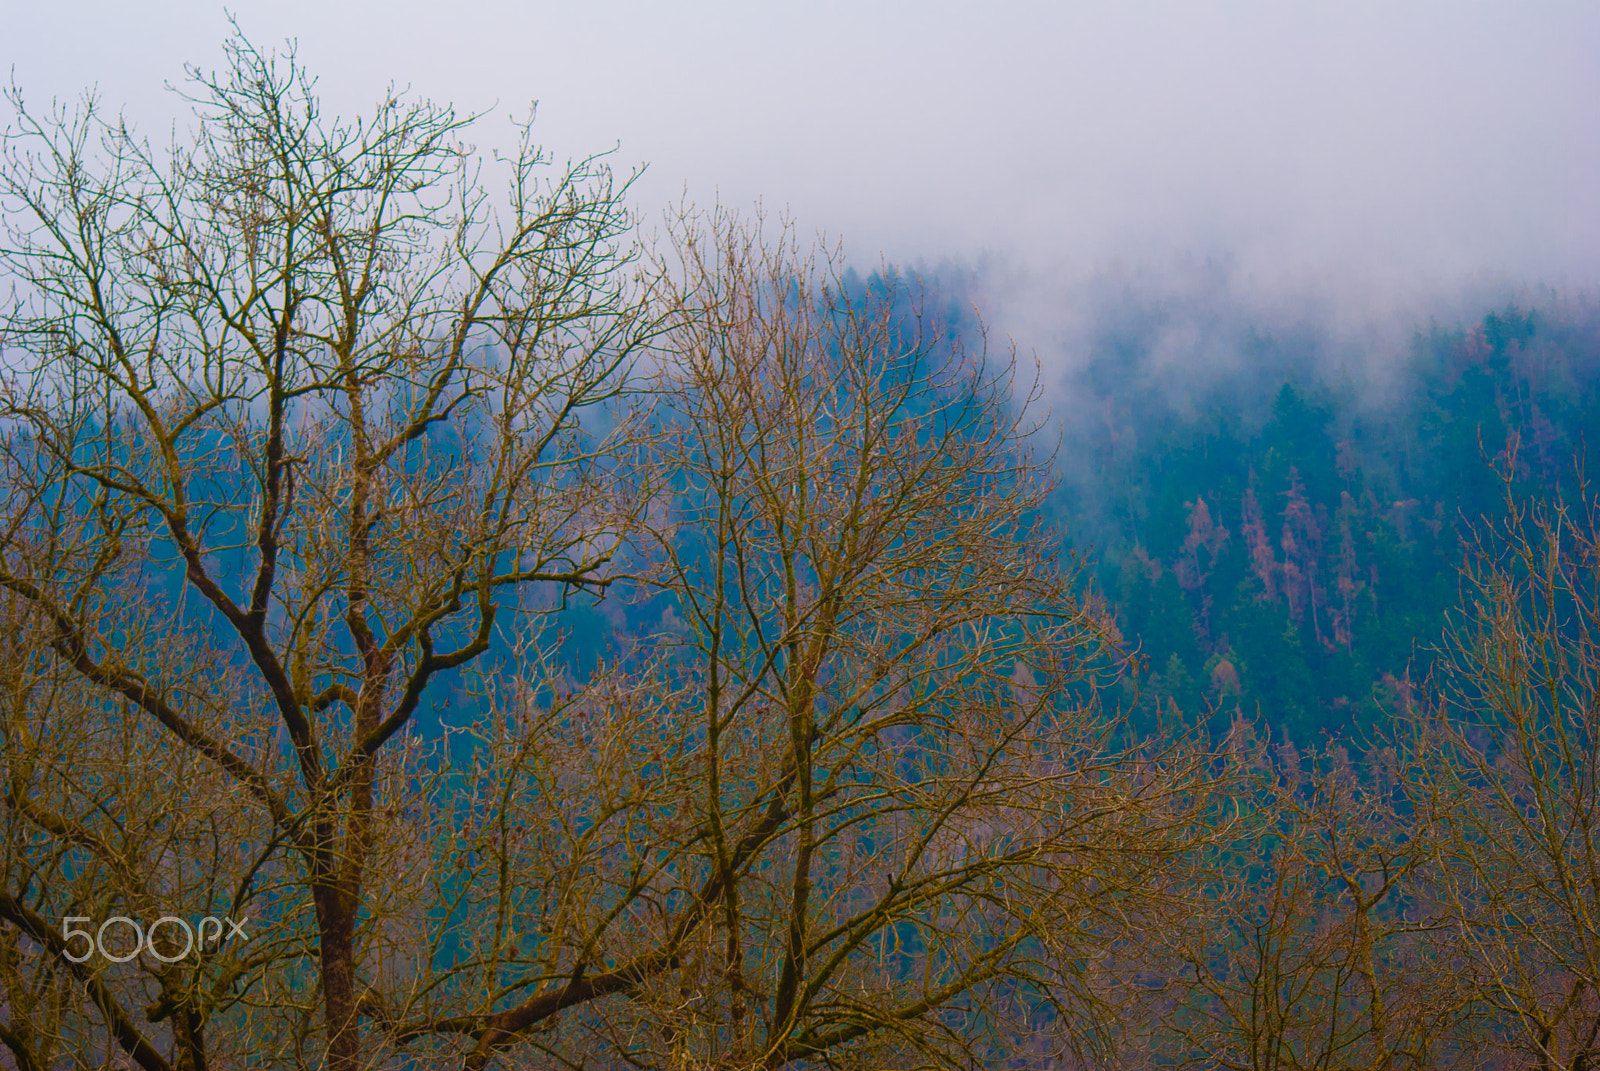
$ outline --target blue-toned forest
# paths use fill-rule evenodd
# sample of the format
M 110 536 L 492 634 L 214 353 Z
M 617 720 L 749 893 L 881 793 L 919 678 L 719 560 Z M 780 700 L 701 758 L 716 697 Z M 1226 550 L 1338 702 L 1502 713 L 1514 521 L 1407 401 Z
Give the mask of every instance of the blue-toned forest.
M 480 155 L 453 108 L 393 94 L 360 121 L 328 117 L 301 61 L 232 37 L 222 72 L 190 71 L 194 128 L 164 155 L 96 103 L 32 112 L 18 93 L 0 151 L 0 689 L 0 1057 L 18 1069 L 492 1069 L 1206 1071 L 1593 1071 L 1600 1059 L 1600 521 L 1582 462 L 1600 427 L 1600 312 L 1591 297 L 1547 294 L 1418 325 L 1398 344 L 1132 292 L 1043 312 L 1091 326 L 1038 360 L 998 344 L 973 275 L 853 272 L 843 253 L 758 214 L 684 207 L 648 240 L 606 156 L 555 165 L 526 129 L 514 154 Z
M 1237 717 L 1255 721 L 1298 747 L 1366 746 L 1426 682 L 1450 613 L 1461 606 L 1460 570 L 1469 544 L 1505 520 L 1507 495 L 1579 495 L 1588 443 L 1600 438 L 1600 313 L 1592 299 L 1550 296 L 1546 306 L 1505 303 L 1472 321 L 1419 323 L 1401 353 L 1336 349 L 1316 325 L 1278 336 L 1258 329 L 1238 310 L 1196 352 L 1154 355 L 1174 317 L 1196 314 L 1128 296 L 1098 314 L 1090 348 L 1049 380 L 1037 440 L 1054 454 L 1057 488 L 1044 509 L 1115 615 L 1127 651 L 1139 654 L 1116 690 L 1137 731 L 1150 732 L 1165 718 L 1225 732 Z M 585 606 L 564 619 L 569 654 L 580 667 L 602 654 L 613 628 L 648 628 L 659 608 Z M 948 298 L 935 274 L 905 307 L 938 308 L 950 338 L 975 335 L 981 313 L 958 280 Z M 863 293 L 880 282 L 853 281 Z
M 1465 539 L 1504 518 L 1507 474 L 1516 493 L 1573 494 L 1582 478 L 1586 444 L 1600 441 L 1600 320 L 1592 302 L 1553 299 L 1548 307 L 1489 309 L 1476 322 L 1418 324 L 1409 349 L 1376 367 L 1357 358 L 1339 369 L 1311 338 L 1240 333 L 1236 365 L 1188 370 L 1176 388 L 1147 365 L 1147 346 L 1160 317 L 1107 331 L 1073 382 L 1074 412 L 1086 415 L 1066 433 L 1067 478 L 1057 501 L 1062 524 L 1080 547 L 1094 546 L 1098 583 L 1147 661 L 1136 705 L 1146 720 L 1170 705 L 1192 718 L 1210 712 L 1224 724 L 1238 710 L 1300 745 L 1321 745 L 1329 734 L 1358 743 L 1386 720 L 1426 678 L 1449 611 L 1458 607 Z

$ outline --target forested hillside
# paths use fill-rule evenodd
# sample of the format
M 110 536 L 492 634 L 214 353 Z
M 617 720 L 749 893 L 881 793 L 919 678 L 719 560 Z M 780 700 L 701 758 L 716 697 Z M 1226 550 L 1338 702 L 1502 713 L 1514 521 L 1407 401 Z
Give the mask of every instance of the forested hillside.
M 1152 301 L 1132 308 L 1092 309 L 1103 321 L 1085 361 L 1047 387 L 1040 449 L 1059 424 L 1058 488 L 1047 509 L 1112 611 L 1137 671 L 1121 679 L 1116 694 L 1142 732 L 1163 721 L 1208 722 L 1218 733 L 1243 716 L 1303 748 L 1335 738 L 1358 747 L 1425 683 L 1448 612 L 1460 606 L 1459 573 L 1467 538 L 1504 516 L 1505 471 L 1516 493 L 1544 498 L 1576 490 L 1587 444 L 1600 438 L 1600 311 L 1591 300 L 1550 298 L 1542 304 L 1485 310 L 1475 322 L 1419 324 L 1400 358 L 1333 347 L 1317 329 L 1266 334 L 1236 315 L 1190 353 L 1170 347 L 1171 311 Z M 571 672 L 585 675 L 621 635 L 653 631 L 666 604 L 609 600 L 571 605 L 560 623 Z M 935 314 L 945 336 L 975 346 L 980 323 L 970 280 L 935 273 L 918 301 L 899 295 L 903 317 Z M 858 296 L 885 289 L 885 276 L 846 279 Z
M 1090 358 L 1066 383 L 1070 412 L 1090 415 L 1069 421 L 1060 462 L 1066 480 L 1055 501 L 1059 522 L 1096 564 L 1096 574 L 1126 639 L 1143 654 L 1143 678 L 1124 680 L 1122 695 L 1148 727 L 1160 712 L 1227 723 L 1238 714 L 1259 719 L 1302 746 L 1332 734 L 1357 738 L 1380 723 L 1425 678 L 1447 611 L 1457 605 L 1463 535 L 1503 512 L 1503 471 L 1514 445 L 1516 487 L 1542 495 L 1574 487 L 1585 447 L 1600 431 L 1600 315 L 1591 303 L 1554 301 L 1534 308 L 1503 307 L 1468 325 L 1423 325 L 1399 364 L 1335 365 L 1314 335 L 1276 337 L 1247 330 L 1236 334 L 1237 360 L 1219 367 L 1156 368 L 1155 343 L 1166 325 L 1158 312 L 1118 318 L 1096 338 Z

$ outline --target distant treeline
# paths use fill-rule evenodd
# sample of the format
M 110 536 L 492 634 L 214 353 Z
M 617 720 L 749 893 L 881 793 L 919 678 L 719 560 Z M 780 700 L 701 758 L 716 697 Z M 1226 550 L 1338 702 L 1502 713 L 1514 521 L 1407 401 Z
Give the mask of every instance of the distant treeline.
M 1503 514 L 1501 471 L 1509 471 L 1517 487 L 1543 496 L 1574 488 L 1587 444 L 1600 434 L 1600 311 L 1591 304 L 1554 301 L 1538 308 L 1503 307 L 1471 325 L 1418 329 L 1403 360 L 1375 384 L 1375 373 L 1333 363 L 1315 337 L 1239 332 L 1234 363 L 1164 375 L 1154 354 L 1166 325 L 1159 313 L 1120 316 L 1096 337 L 1089 358 L 1065 385 L 1070 407 L 1081 417 L 1067 421 L 1061 463 L 1066 480 L 1054 503 L 1063 527 L 1097 564 L 1097 577 L 1129 643 L 1142 651 L 1144 674 L 1121 687 L 1142 726 L 1173 715 L 1225 725 L 1240 713 L 1265 721 L 1276 736 L 1307 745 L 1332 734 L 1359 742 L 1425 679 L 1448 611 L 1457 605 L 1463 537 Z

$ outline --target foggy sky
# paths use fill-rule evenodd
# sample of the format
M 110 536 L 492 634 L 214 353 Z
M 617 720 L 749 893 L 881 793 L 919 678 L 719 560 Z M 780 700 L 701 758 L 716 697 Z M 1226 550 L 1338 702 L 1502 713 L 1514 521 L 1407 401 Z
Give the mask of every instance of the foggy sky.
M 511 143 L 504 118 L 537 97 L 542 139 L 563 156 L 620 146 L 619 163 L 649 163 L 638 204 L 651 213 L 686 189 L 691 199 L 790 211 L 801 225 L 841 237 L 856 263 L 986 261 L 1033 280 L 1078 277 L 1113 264 L 1165 264 L 1176 258 L 1226 257 L 1239 279 L 1265 292 L 1416 293 L 1486 277 L 1580 287 L 1600 282 L 1600 4 L 1582 3 L 950 3 L 592 2 L 341 3 L 336 0 L 239 0 L 229 9 L 260 46 L 295 37 L 333 112 L 367 107 L 391 80 L 493 117 L 476 136 L 482 148 Z M 92 85 L 156 136 L 183 108 L 161 85 L 182 80 L 185 61 L 216 67 L 227 25 L 221 4 L 174 0 L 151 4 L 0 0 L 0 58 L 35 105 Z

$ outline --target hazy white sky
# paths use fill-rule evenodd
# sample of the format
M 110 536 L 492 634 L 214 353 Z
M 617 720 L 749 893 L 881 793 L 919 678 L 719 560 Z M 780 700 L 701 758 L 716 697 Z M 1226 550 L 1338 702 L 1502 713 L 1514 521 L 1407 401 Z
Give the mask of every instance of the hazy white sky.
M 1573 285 L 1600 282 L 1600 3 L 1215 2 L 1133 3 L 761 2 L 683 3 L 468 0 L 458 3 L 240 0 L 229 9 L 259 45 L 294 37 L 336 111 L 367 106 L 389 81 L 501 117 L 538 98 L 544 139 L 564 155 L 621 145 L 621 161 L 650 163 L 640 203 L 659 206 L 686 186 L 693 198 L 789 209 L 802 224 L 842 236 L 855 260 L 933 261 L 986 255 L 1077 272 L 1114 260 L 1157 263 L 1178 254 L 1231 256 L 1252 278 L 1453 279 L 1479 270 Z M 0 58 L 35 103 L 91 85 L 156 134 L 180 107 L 161 87 L 181 80 L 184 62 L 215 66 L 228 23 L 218 3 L 0 0 Z M 483 147 L 509 140 L 498 119 L 477 137 Z

